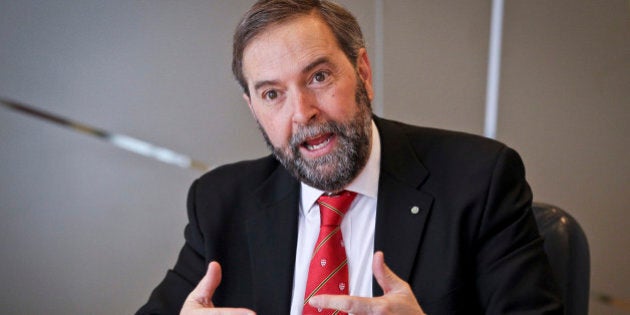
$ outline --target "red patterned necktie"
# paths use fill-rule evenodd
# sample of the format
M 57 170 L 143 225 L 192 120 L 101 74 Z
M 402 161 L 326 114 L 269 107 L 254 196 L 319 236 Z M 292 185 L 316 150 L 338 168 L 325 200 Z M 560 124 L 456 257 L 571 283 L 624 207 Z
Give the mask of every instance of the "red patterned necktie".
M 309 270 L 305 294 L 305 299 L 303 311 L 303 315 L 314 314 L 347 314 L 333 310 L 324 310 L 314 308 L 307 303 L 312 296 L 323 294 L 327 294 L 348 295 L 349 289 L 349 280 L 346 254 L 343 242 L 340 226 L 343 217 L 356 195 L 356 193 L 347 191 L 342 191 L 341 193 L 333 196 L 322 195 L 317 201 L 320 209 L 321 223 L 318 239 L 313 252 Z

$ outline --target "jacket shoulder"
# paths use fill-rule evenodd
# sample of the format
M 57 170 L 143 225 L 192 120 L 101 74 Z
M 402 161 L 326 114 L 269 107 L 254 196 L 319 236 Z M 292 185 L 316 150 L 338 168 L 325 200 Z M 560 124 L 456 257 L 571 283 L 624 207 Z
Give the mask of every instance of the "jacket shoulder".
M 270 155 L 257 159 L 241 161 L 220 166 L 204 174 L 195 182 L 199 189 L 205 189 L 210 187 L 214 190 L 230 192 L 237 190 L 244 190 L 251 191 L 260 186 L 260 184 L 269 178 L 273 172 L 282 167 L 278 161 L 273 156 Z
M 397 134 L 398 137 L 404 137 L 406 141 L 413 149 L 419 159 L 426 164 L 438 163 L 442 165 L 450 161 L 457 165 L 474 163 L 478 163 L 489 160 L 494 160 L 497 155 L 505 151 L 514 151 L 502 143 L 492 139 L 477 135 L 464 132 L 417 126 L 395 121 L 380 119 L 379 127 L 383 128 L 382 134 L 385 133 L 385 138 L 390 137 L 392 133 Z

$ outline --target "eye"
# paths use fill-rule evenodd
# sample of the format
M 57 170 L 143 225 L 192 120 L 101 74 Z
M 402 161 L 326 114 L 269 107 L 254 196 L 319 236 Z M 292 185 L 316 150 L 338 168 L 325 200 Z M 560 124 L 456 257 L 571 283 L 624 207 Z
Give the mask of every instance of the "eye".
M 278 92 L 275 90 L 269 90 L 263 93 L 263 98 L 267 100 L 275 100 L 278 96 Z
M 328 78 L 329 74 L 323 71 L 317 71 L 313 76 L 313 81 L 316 82 L 322 82 L 324 81 Z

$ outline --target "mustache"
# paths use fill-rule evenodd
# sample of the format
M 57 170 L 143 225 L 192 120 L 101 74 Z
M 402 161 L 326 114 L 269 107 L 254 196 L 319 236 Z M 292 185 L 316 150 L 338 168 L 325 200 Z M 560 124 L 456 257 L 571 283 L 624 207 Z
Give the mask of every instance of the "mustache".
M 329 133 L 345 135 L 345 131 L 339 123 L 332 121 L 324 121 L 319 123 L 307 125 L 299 127 L 296 131 L 291 137 L 289 143 L 292 148 L 296 150 L 308 139 L 322 134 Z

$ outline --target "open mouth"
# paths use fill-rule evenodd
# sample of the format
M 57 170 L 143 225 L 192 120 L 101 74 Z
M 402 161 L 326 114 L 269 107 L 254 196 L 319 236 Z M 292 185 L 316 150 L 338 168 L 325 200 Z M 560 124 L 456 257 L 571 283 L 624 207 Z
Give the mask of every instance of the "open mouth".
M 302 143 L 302 147 L 306 148 L 309 151 L 316 151 L 325 147 L 330 142 L 333 137 L 333 133 L 327 133 L 325 134 L 319 135 L 313 138 L 308 139 Z

